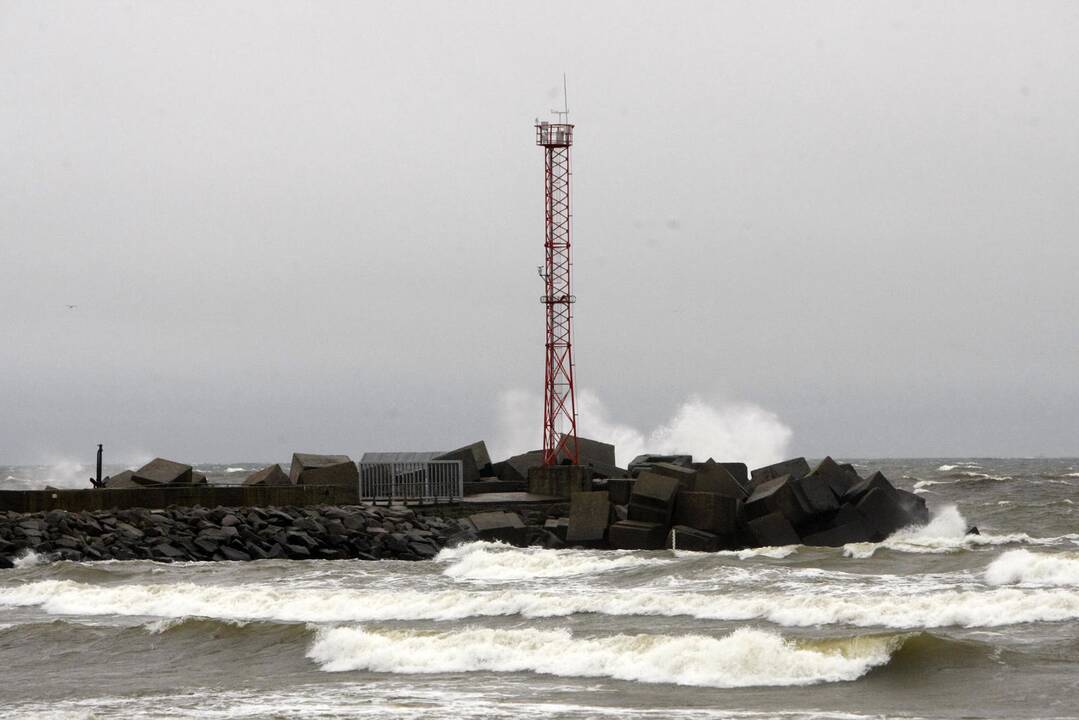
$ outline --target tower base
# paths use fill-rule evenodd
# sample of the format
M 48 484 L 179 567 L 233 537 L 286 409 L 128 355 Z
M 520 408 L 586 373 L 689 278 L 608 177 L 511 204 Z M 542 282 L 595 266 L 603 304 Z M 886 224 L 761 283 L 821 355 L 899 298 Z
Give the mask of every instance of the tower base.
M 528 471 L 528 491 L 533 494 L 564 498 L 569 499 L 574 492 L 591 492 L 593 471 L 591 467 L 578 465 L 551 465 L 531 467 Z

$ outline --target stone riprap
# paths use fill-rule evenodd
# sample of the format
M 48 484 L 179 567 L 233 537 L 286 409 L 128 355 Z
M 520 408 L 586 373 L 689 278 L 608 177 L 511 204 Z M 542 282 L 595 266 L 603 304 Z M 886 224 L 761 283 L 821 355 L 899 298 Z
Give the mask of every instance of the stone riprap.
M 165 561 L 249 560 L 275 558 L 306 559 L 376 559 L 421 560 L 434 557 L 450 537 L 460 531 L 459 523 L 437 517 L 419 516 L 409 509 L 366 506 L 320 506 L 312 507 L 248 507 L 226 508 L 179 507 L 162 510 L 130 509 L 111 511 L 71 512 L 60 510 L 32 514 L 0 513 L 0 566 L 7 566 L 29 551 L 57 560 L 143 559 Z

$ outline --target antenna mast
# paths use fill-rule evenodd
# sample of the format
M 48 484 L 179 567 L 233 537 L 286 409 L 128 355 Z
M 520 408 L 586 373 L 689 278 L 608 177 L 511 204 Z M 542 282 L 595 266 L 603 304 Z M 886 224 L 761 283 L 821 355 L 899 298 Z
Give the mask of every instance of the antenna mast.
M 556 465 L 562 457 L 574 464 L 578 464 L 577 423 L 574 388 L 574 366 L 572 350 L 572 308 L 575 298 L 571 290 L 571 252 L 570 151 L 574 126 L 568 122 L 568 96 L 566 78 L 563 74 L 564 110 L 551 110 L 559 122 L 539 122 L 535 125 L 537 145 L 544 147 L 545 167 L 545 266 L 541 272 L 545 285 L 545 295 L 540 299 L 546 310 L 546 350 L 544 406 L 544 465 Z

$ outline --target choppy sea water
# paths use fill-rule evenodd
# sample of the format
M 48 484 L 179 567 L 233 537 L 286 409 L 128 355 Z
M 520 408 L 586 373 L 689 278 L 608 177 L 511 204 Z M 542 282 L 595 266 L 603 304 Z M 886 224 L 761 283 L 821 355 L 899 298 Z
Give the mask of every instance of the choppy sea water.
M 30 555 L 14 570 L 0 571 L 0 704 L 5 718 L 284 718 L 879 718 L 1079 718 L 1079 460 L 879 460 L 858 462 L 859 469 L 880 468 L 898 485 L 922 493 L 935 513 L 930 526 L 900 532 L 885 542 L 832 549 L 785 547 L 732 553 L 553 551 L 477 543 L 447 550 L 433 562 L 271 561 L 164 565 L 146 562 L 44 563 Z M 981 536 L 964 535 L 969 524 L 979 525 Z

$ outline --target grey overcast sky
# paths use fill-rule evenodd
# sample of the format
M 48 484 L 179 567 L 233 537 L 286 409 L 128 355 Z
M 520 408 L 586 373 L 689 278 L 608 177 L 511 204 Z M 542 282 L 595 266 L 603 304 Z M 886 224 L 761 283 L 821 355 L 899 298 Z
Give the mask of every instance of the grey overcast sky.
M 648 433 L 668 422 L 691 397 L 722 414 L 729 404 L 757 407 L 790 433 L 784 452 L 854 456 L 1079 454 L 1079 2 L 814 2 L 491 3 L 333 2 L 0 2 L 0 464 L 90 458 L 101 441 L 116 459 L 154 454 L 203 462 L 286 458 L 294 450 L 337 452 L 451 447 L 480 438 L 540 437 L 540 417 L 507 405 L 531 407 L 542 389 L 542 153 L 534 144 L 532 122 L 558 104 L 564 70 L 576 136 L 574 159 L 577 384 L 604 405 L 606 420 Z

